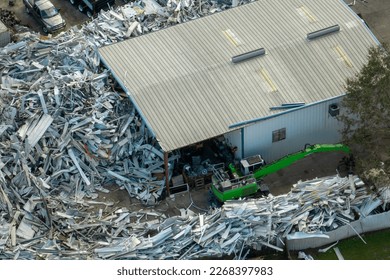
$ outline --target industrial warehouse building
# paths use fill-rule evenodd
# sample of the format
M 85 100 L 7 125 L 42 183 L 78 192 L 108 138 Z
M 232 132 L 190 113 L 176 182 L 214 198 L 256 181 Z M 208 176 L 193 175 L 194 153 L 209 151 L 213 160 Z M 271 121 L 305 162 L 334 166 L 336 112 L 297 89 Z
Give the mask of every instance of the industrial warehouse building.
M 367 60 L 368 49 L 379 44 L 365 24 L 342 0 L 317 1 L 307 0 L 259 0 L 255 2 L 112 45 L 99 49 L 101 60 L 112 73 L 129 97 L 165 152 L 170 152 L 192 144 L 223 135 L 231 145 L 237 147 L 236 157 L 241 158 L 261 153 L 267 162 L 302 149 L 306 143 L 335 143 L 340 141 L 340 124 L 335 117 L 339 114 L 346 79 L 355 75 Z

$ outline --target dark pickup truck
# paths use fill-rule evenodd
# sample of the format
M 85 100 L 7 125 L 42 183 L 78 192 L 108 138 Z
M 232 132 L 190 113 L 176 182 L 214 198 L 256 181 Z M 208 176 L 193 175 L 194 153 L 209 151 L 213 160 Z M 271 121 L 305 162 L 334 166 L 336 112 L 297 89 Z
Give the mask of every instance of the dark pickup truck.
M 59 12 L 49 0 L 22 0 L 26 8 L 26 12 L 36 18 L 35 19 L 41 23 L 43 32 L 47 34 L 48 33 L 52 33 L 60 30 L 65 28 L 66 24 L 65 20 L 64 20 Z
M 85 13 L 90 19 L 102 9 L 108 8 L 114 5 L 115 5 L 115 0 L 69 0 L 70 3 L 79 9 L 79 11 Z

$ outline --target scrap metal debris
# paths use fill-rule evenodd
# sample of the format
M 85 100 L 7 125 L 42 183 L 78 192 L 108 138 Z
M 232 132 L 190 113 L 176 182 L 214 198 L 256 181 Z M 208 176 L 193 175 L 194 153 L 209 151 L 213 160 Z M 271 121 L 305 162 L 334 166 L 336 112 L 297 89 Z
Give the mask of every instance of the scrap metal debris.
M 333 249 L 339 261 L 340 260 L 344 260 L 344 258 L 342 254 L 341 253 L 340 249 L 337 247 L 333 248 Z
M 304 253 L 306 252 L 300 251 L 299 251 L 298 254 L 298 259 L 309 260 L 314 260 L 314 258 L 309 254 Z
M 283 241 L 286 236 L 302 234 L 311 235 L 325 235 L 329 231 L 365 215 L 374 214 L 377 210 L 367 211 L 368 205 L 376 204 L 377 196 L 368 194 L 364 185 L 358 177 L 342 178 L 335 176 L 297 183 L 287 195 L 262 197 L 258 199 L 229 201 L 221 208 L 214 209 L 205 214 L 197 214 L 188 209 L 182 209 L 180 216 L 169 217 L 152 211 L 129 212 L 125 207 L 109 213 L 98 207 L 91 211 L 91 202 L 86 199 L 75 200 L 63 191 L 55 197 L 53 190 L 40 188 L 37 196 L 33 196 L 24 202 L 25 207 L 9 215 L 3 213 L 0 217 L 0 258 L 30 259 L 34 258 L 55 259 L 192 259 L 204 257 L 218 257 L 230 255 L 236 259 L 245 259 L 250 251 L 269 248 L 283 252 Z M 3 209 L 7 207 L 5 202 L 8 195 L 2 192 L 1 200 Z M 19 199 L 25 199 L 23 195 L 19 194 Z
M 5 10 L 7 9 L 1 9 L 0 7 L 0 21 L 4 23 L 8 28 L 11 28 L 15 26 L 16 25 L 20 24 L 20 20 L 18 19 L 13 11 Z
M 379 189 L 379 194 L 383 203 L 383 209 L 386 210 L 387 210 L 388 206 L 390 203 L 390 187 L 384 187 Z
M 133 37 L 162 29 L 177 24 L 182 23 L 231 8 L 240 5 L 252 2 L 255 0 L 212 1 L 192 0 L 170 0 L 163 6 L 154 0 L 143 0 L 134 2 L 106 11 L 102 11 L 98 16 L 83 27 L 84 32 L 93 37 L 97 46 L 107 45 Z

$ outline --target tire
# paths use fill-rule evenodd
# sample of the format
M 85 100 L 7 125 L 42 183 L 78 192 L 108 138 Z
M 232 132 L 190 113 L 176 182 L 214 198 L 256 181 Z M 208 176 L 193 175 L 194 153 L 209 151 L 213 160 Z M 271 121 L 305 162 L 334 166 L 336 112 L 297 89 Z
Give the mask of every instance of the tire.
M 49 33 L 47 27 L 43 26 L 42 29 L 45 34 L 48 34 Z
M 88 18 L 92 18 L 93 16 L 93 15 L 92 11 L 88 9 L 86 12 L 86 14 Z
M 80 4 L 78 7 L 78 8 L 80 12 L 84 12 L 84 7 Z
M 77 4 L 76 3 L 76 0 L 69 0 L 69 2 L 73 5 Z
M 27 14 L 30 14 L 30 11 L 28 7 L 25 8 Z

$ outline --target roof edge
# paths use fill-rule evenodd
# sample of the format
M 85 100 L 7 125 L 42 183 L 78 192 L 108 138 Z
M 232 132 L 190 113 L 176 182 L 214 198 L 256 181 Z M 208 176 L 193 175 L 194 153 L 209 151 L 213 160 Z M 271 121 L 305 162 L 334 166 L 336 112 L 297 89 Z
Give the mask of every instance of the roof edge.
M 364 20 L 357 15 L 348 4 L 346 4 L 343 0 L 339 0 L 339 2 L 345 6 L 353 16 L 359 20 L 363 26 L 368 32 L 374 40 L 375 42 L 378 46 L 382 46 L 382 45 L 371 30 L 367 25 Z
M 98 55 L 100 59 L 105 66 L 111 73 L 115 79 L 119 84 L 126 94 L 130 100 L 133 104 L 135 108 L 140 115 L 142 119 L 145 123 L 147 127 L 151 133 L 154 138 L 157 138 L 155 133 L 152 128 L 150 124 L 147 120 L 145 116 L 137 103 L 134 98 L 133 99 L 127 88 L 122 82 L 122 81 L 117 75 L 109 66 L 101 54 L 99 50 L 98 51 Z

